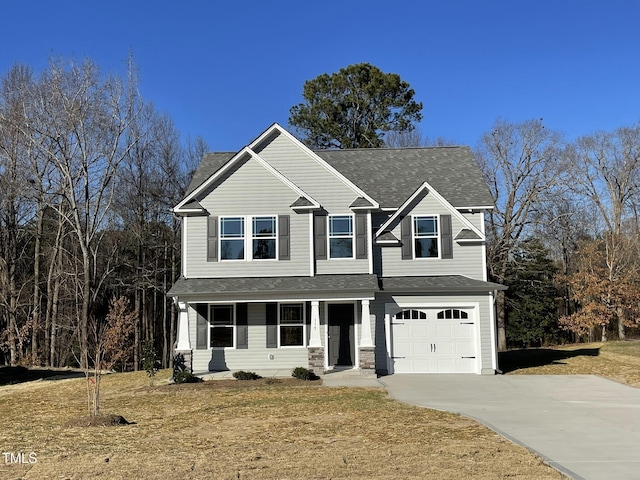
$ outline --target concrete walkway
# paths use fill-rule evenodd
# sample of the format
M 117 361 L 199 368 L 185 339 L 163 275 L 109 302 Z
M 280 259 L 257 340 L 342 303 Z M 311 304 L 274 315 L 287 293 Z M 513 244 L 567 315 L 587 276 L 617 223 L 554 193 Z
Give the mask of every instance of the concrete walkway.
M 461 414 L 479 421 L 506 437 L 536 452 L 551 465 L 574 479 L 594 480 L 599 479 L 640 479 L 640 390 L 595 376 L 584 375 L 568 376 L 521 376 L 513 375 L 491 376 L 459 375 L 403 375 L 397 374 L 380 378 L 392 397 L 403 402 Z

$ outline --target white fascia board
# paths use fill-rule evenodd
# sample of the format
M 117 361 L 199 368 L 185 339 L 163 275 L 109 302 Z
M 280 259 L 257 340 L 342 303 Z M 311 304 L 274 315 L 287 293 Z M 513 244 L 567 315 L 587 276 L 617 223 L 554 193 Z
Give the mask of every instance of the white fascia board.
M 440 202 L 446 208 L 468 228 L 478 235 L 479 237 L 478 241 L 485 241 L 485 235 L 467 219 L 441 195 L 427 182 L 425 181 L 398 209 L 384 224 L 380 226 L 378 230 L 375 234 L 375 237 L 381 235 L 392 222 L 405 211 L 412 202 L 425 190 L 434 196 L 436 200 Z
M 368 200 L 372 205 L 371 209 L 378 209 L 380 204 L 354 184 L 342 174 L 305 145 L 289 132 L 277 123 L 275 123 L 265 131 L 265 132 L 248 146 L 252 148 L 261 141 L 276 130 L 286 137 L 291 141 L 298 146 L 313 159 L 336 177 L 359 196 L 361 196 Z

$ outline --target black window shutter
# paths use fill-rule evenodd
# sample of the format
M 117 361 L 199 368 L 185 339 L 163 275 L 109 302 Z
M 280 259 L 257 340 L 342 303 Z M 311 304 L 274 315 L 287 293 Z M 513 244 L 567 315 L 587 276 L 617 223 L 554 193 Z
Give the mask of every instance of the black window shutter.
M 327 260 L 327 216 L 323 214 L 318 214 L 314 216 L 315 244 L 315 256 L 316 260 Z
M 217 246 L 218 244 L 217 239 L 217 224 L 218 218 L 214 216 L 208 217 L 207 230 L 207 261 L 217 261 Z
M 412 239 L 412 233 L 411 216 L 405 216 L 401 222 L 401 234 L 402 252 L 401 252 L 403 260 L 410 260 L 413 258 Z
M 367 214 L 355 214 L 355 225 L 356 255 L 356 259 L 367 259 L 367 237 L 368 239 L 367 230 Z
M 196 349 L 207 349 L 208 347 L 207 343 L 208 319 L 208 304 L 196 304 L 195 306 L 197 315 L 196 330 Z
M 236 306 L 236 349 L 248 349 L 248 303 L 237 303 Z
M 277 303 L 266 303 L 266 348 L 277 348 Z
M 453 241 L 452 234 L 451 215 L 440 215 L 440 228 L 441 236 L 442 252 L 441 259 L 453 259 Z
M 290 215 L 279 215 L 278 218 L 278 235 L 279 239 L 278 254 L 279 260 L 290 260 Z

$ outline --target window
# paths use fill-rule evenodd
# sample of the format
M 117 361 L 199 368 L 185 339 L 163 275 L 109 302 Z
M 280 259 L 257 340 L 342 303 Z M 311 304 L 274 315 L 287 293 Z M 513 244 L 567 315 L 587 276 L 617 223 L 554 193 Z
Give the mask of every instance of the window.
M 353 217 L 350 215 L 333 215 L 328 217 L 329 225 L 329 258 L 333 259 L 338 258 L 353 258 L 353 244 L 354 240 L 353 229 Z
M 416 310 L 404 310 L 400 312 L 399 312 L 395 315 L 395 319 L 426 319 L 427 317 L 426 313 L 422 311 Z
M 303 304 L 280 304 L 280 324 L 279 328 L 280 344 L 281 347 L 294 346 L 305 346 L 305 335 L 304 312 Z
M 414 254 L 415 258 L 439 258 L 438 216 L 416 216 L 414 219 L 414 226 L 413 230 L 414 240 Z
M 468 313 L 464 311 L 457 309 L 448 309 L 440 311 L 437 315 L 437 319 L 468 319 Z
M 276 259 L 276 216 L 269 216 L 267 217 L 253 217 L 252 224 L 252 243 L 253 259 Z
M 222 217 L 220 220 L 220 256 L 221 260 L 242 260 L 246 257 L 244 255 L 245 243 L 245 238 L 244 217 Z
M 235 328 L 234 315 L 234 305 L 210 305 L 209 314 L 210 336 L 210 340 L 209 344 L 211 348 L 234 347 L 234 332 Z

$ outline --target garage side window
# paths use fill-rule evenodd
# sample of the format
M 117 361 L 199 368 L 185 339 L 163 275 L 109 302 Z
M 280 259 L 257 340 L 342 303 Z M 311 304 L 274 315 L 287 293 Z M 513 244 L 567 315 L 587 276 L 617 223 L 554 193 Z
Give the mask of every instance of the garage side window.
M 437 319 L 468 319 L 468 313 L 464 311 L 457 309 L 448 309 L 440 311 L 437 315 Z
M 404 310 L 400 312 L 399 312 L 395 315 L 395 319 L 426 319 L 427 317 L 426 313 L 418 310 Z

